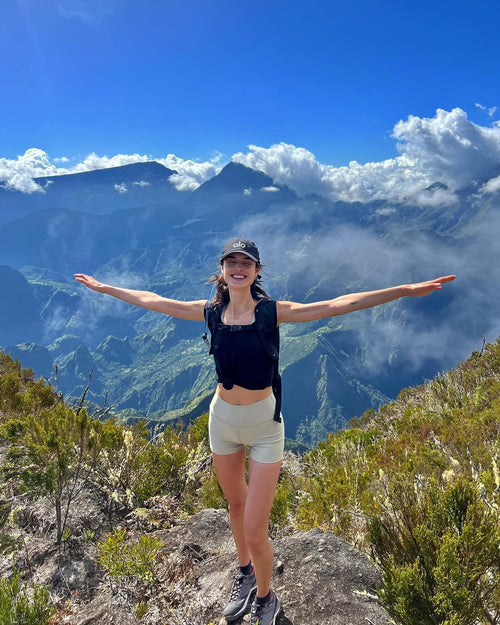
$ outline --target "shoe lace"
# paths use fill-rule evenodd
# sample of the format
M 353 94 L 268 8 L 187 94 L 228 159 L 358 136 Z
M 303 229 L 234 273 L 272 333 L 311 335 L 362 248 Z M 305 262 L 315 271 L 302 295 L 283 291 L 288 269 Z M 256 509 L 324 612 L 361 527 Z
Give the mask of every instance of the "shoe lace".
M 230 595 L 230 601 L 232 601 L 238 598 L 239 596 L 239 592 L 241 588 L 243 581 L 243 575 L 239 574 L 235 575 Z
M 258 603 L 254 602 L 251 608 L 250 617 L 250 625 L 258 625 L 259 623 L 260 618 L 264 605 L 256 604 Z

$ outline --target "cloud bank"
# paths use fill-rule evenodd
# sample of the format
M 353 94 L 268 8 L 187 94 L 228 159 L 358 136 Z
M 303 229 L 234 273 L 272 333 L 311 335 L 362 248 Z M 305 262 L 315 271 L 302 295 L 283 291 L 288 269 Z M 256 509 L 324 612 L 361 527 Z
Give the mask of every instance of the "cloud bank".
M 218 174 L 222 168 L 222 157 L 218 153 L 211 161 L 203 162 L 198 162 L 190 160 L 185 160 L 169 153 L 165 159 L 155 159 L 168 168 L 174 170 L 179 173 L 172 175 L 170 180 L 174 186 L 178 191 L 191 191 L 199 187 L 202 183 Z
M 24 193 L 45 192 L 45 187 L 36 182 L 35 178 L 68 174 L 118 167 L 139 162 L 148 162 L 153 160 L 178 173 L 171 176 L 169 180 L 177 190 L 182 191 L 194 190 L 204 182 L 219 173 L 222 167 L 221 157 L 218 153 L 211 161 L 199 162 L 169 154 L 165 157 L 153 159 L 152 155 L 130 154 L 118 154 L 111 157 L 90 153 L 83 160 L 67 166 L 72 160 L 65 156 L 52 158 L 43 150 L 38 148 L 31 148 L 15 159 L 0 158 L 0 185 L 7 189 Z M 139 183 L 140 186 L 147 186 L 147 183 Z
M 450 111 L 438 109 L 433 118 L 423 118 L 411 115 L 395 124 L 392 134 L 395 144 L 395 157 L 381 161 L 362 164 L 354 160 L 345 166 L 337 167 L 319 162 L 310 150 L 282 142 L 266 148 L 250 144 L 247 151 L 234 154 L 232 160 L 265 173 L 278 185 L 287 185 L 301 196 L 315 194 L 333 201 L 364 202 L 383 200 L 391 202 L 424 206 L 451 205 L 456 202 L 460 192 L 475 193 L 496 193 L 500 186 L 500 121 L 492 122 L 490 126 L 481 126 L 470 121 L 462 109 L 456 108 Z M 5 188 L 25 193 L 44 192 L 44 188 L 33 179 L 37 177 L 80 172 L 154 160 L 175 171 L 170 180 L 178 191 L 192 191 L 218 173 L 224 165 L 222 156 L 218 153 L 209 161 L 199 162 L 169 154 L 160 158 L 138 154 L 120 154 L 109 157 L 93 153 L 70 166 L 70 160 L 66 155 L 51 159 L 47 153 L 37 148 L 32 148 L 16 159 L 0 159 L 0 182 Z M 487 111 L 490 118 L 495 114 L 495 107 L 487 108 L 477 102 L 475 106 Z
M 488 181 L 500 175 L 500 123 L 496 122 L 490 127 L 479 126 L 469 121 L 465 112 L 458 107 L 449 112 L 438 109 L 434 118 L 422 118 L 411 116 L 395 125 L 392 133 L 399 155 L 391 159 L 363 164 L 353 161 L 348 166 L 336 167 L 318 162 L 313 154 L 306 149 L 283 143 L 276 144 L 268 148 L 250 145 L 249 152 L 235 154 L 232 160 L 266 173 L 278 184 L 287 185 L 300 195 L 316 194 L 334 201 L 365 202 L 377 200 L 424 205 L 452 204 L 457 200 L 457 193 L 463 189 L 489 191 L 497 186 Z M 442 184 L 430 187 L 437 182 Z
M 500 269 L 497 234 L 500 230 L 500 198 L 495 198 L 492 208 L 469 232 L 468 236 L 457 240 L 427 232 L 413 232 L 388 240 L 365 228 L 347 223 L 331 230 L 309 234 L 285 210 L 282 214 L 249 216 L 238 225 L 238 230 L 257 242 L 264 262 L 264 286 L 274 299 L 313 301 L 333 298 L 345 293 L 377 289 L 455 274 L 458 279 L 426 298 L 407 298 L 376 309 L 336 318 L 331 323 L 358 330 L 365 350 L 366 369 L 377 375 L 385 375 L 390 354 L 397 354 L 409 371 L 417 371 L 427 359 L 433 359 L 444 371 L 480 348 L 482 334 L 489 341 L 495 341 L 500 332 Z

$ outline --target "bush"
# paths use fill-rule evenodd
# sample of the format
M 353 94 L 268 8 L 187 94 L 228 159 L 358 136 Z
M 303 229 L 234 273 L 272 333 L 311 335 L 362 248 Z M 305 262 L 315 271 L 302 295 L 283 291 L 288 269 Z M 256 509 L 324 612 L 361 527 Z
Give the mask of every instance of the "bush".
M 150 433 L 144 421 L 132 427 L 123 427 L 111 421 L 99 424 L 96 443 L 101 450 L 94 474 L 97 483 L 107 496 L 110 505 L 116 503 L 130 510 L 135 506 L 142 506 L 148 499 L 161 495 L 166 495 L 182 500 L 185 510 L 192 511 L 197 505 L 197 501 L 201 496 L 201 478 L 210 456 L 203 434 L 203 426 L 197 422 L 185 429 L 178 425 L 165 427 L 162 431 Z
M 19 481 L 19 488 L 33 496 L 47 496 L 52 501 L 56 514 L 57 535 L 56 540 L 58 544 L 62 541 L 71 504 L 80 491 L 86 484 L 99 453 L 94 444 L 95 421 L 88 416 L 85 410 L 76 411 L 59 402 L 47 408 L 44 403 L 37 405 L 40 409 L 20 420 L 11 419 L 2 426 L 2 434 L 10 440 L 11 444 L 4 464 L 1 468 L 4 477 L 8 480 Z M 49 400 L 48 394 L 44 402 Z
M 0 580 L 0 625 L 48 625 L 50 617 L 54 610 L 50 600 L 50 595 L 46 588 L 35 585 L 33 591 L 32 598 L 29 598 L 26 584 L 21 584 L 18 571 L 14 571 L 11 580 L 5 579 Z
M 106 568 L 109 576 L 119 578 L 136 577 L 149 586 L 154 583 L 154 560 L 163 544 L 153 536 L 142 535 L 135 542 L 126 542 L 126 529 L 119 530 L 115 529 L 106 539 L 98 543 L 98 562 Z
M 409 625 L 469 625 L 495 622 L 492 615 L 500 615 L 500 592 L 498 586 L 500 575 L 500 559 L 498 548 L 500 541 L 500 527 L 497 513 L 482 500 L 475 484 L 461 476 L 443 489 L 433 482 L 422 487 L 399 482 L 390 488 L 388 500 L 392 513 L 372 522 L 371 536 L 376 556 L 382 568 L 384 585 L 380 593 L 382 604 L 397 621 Z

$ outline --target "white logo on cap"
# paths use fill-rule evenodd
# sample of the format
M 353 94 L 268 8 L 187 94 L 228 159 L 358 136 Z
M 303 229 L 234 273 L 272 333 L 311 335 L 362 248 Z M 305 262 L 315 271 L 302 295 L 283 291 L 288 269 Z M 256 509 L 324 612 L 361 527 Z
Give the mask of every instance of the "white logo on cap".
M 246 244 L 240 240 L 236 243 L 233 243 L 233 248 L 246 248 Z

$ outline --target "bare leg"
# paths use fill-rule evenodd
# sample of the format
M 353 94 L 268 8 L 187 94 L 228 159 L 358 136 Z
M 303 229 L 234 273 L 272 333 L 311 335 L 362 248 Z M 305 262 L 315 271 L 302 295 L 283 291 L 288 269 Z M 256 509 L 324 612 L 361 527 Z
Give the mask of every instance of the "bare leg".
M 245 538 L 244 525 L 244 514 L 247 491 L 247 485 L 245 475 L 245 460 L 246 456 L 245 449 L 233 454 L 225 455 L 212 454 L 217 477 L 222 490 L 228 502 L 229 510 L 229 519 L 231 528 L 237 551 L 239 564 L 241 566 L 247 565 L 250 560 L 250 552 Z
M 257 581 L 257 595 L 266 596 L 270 586 L 274 553 L 268 535 L 269 516 L 275 493 L 282 461 L 274 463 L 262 463 L 249 459 L 249 482 L 247 487 L 245 476 L 245 449 L 234 454 L 226 455 L 212 454 L 218 481 L 228 501 L 230 524 L 236 547 L 240 566 L 246 565 L 252 557 Z
M 249 465 L 249 480 L 244 513 L 244 530 L 246 542 L 252 557 L 257 581 L 257 596 L 265 596 L 268 592 L 270 585 L 274 553 L 268 534 L 269 515 L 273 502 L 280 471 L 281 461 L 274 463 L 260 463 L 250 458 Z

